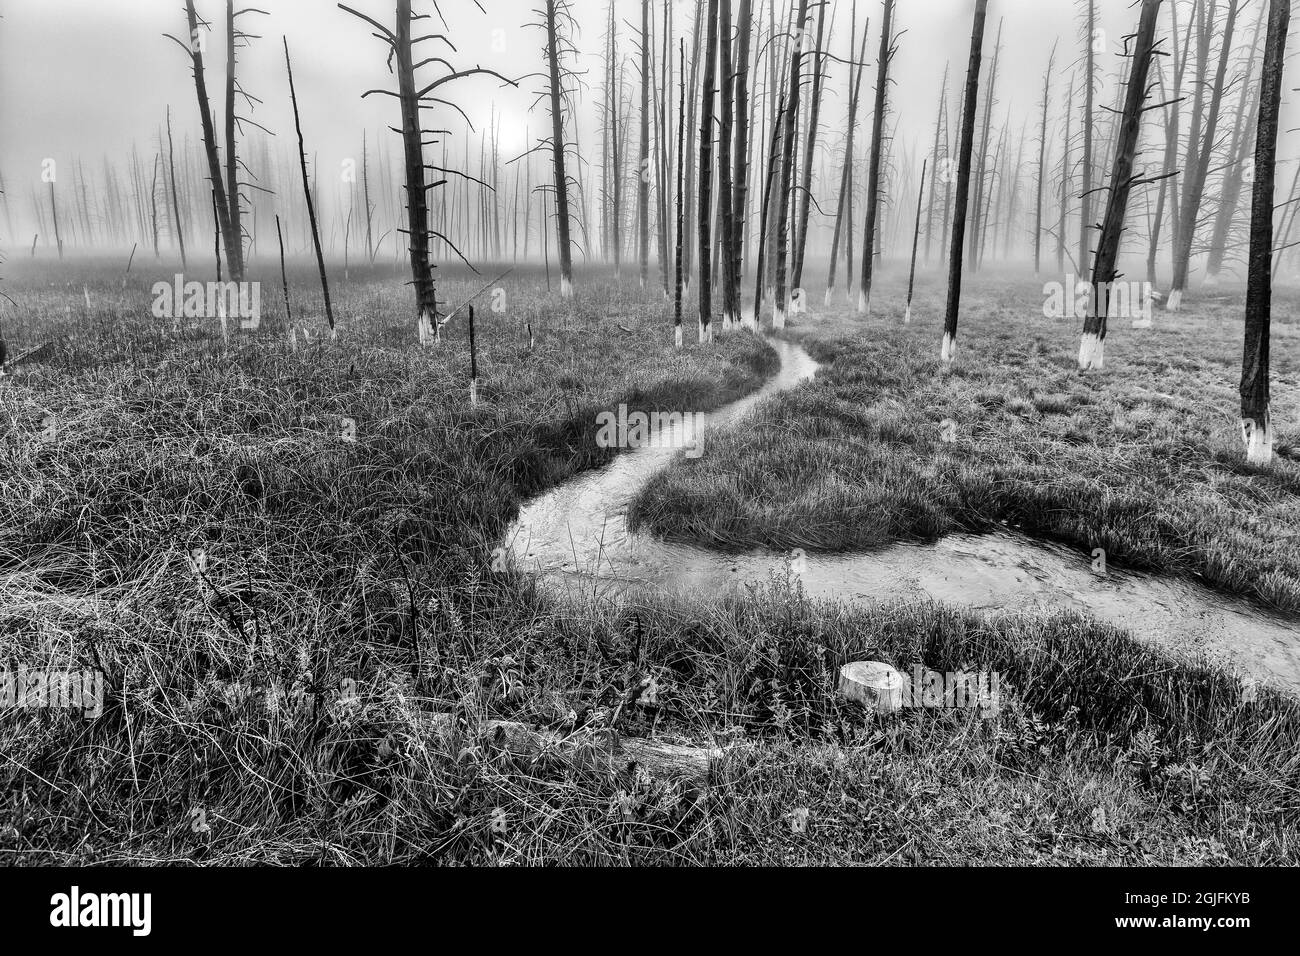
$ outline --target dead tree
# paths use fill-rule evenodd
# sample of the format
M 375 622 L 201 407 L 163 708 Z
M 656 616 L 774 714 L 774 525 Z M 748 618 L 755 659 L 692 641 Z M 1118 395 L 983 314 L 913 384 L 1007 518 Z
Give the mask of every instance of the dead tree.
M 669 102 L 672 84 L 670 47 L 672 30 L 671 16 L 672 6 L 665 1 L 661 20 L 660 63 L 652 64 L 654 75 L 661 78 L 656 84 L 655 135 L 657 253 L 661 282 L 665 299 L 672 296 L 669 253 L 672 220 L 669 211 L 671 167 L 671 111 Z
M 935 124 L 935 133 L 931 159 L 932 169 L 939 170 L 941 161 L 940 146 L 942 137 L 945 155 L 948 147 L 948 131 L 946 127 L 949 64 L 945 62 L 945 67 L 941 84 L 941 90 Z M 927 210 L 925 259 L 928 266 L 930 260 L 936 198 L 937 198 L 936 181 L 939 177 L 932 173 L 930 180 L 930 189 Z
M 1095 44 L 1097 36 L 1095 0 L 1087 0 L 1085 51 L 1085 98 L 1083 118 L 1083 153 L 1081 163 L 1082 189 L 1080 200 L 1079 244 L 1077 264 L 1081 270 L 1088 259 L 1088 231 L 1090 227 L 1091 207 L 1094 122 L 1093 118 L 1095 87 Z
M 363 200 L 365 212 L 366 228 L 366 245 L 368 261 L 373 265 L 376 252 L 373 240 L 373 215 L 374 209 L 370 196 L 368 169 L 368 149 L 366 132 L 363 128 L 363 148 L 362 152 L 363 164 Z
M 793 273 L 793 285 L 797 288 L 802 287 L 802 277 L 812 199 L 813 168 L 824 77 L 824 67 L 826 52 L 823 45 L 826 25 L 826 5 L 823 1 L 818 12 L 818 26 L 816 44 L 813 53 L 813 76 L 809 107 L 807 137 L 803 157 L 803 169 Z
M 60 260 L 64 259 L 64 245 L 60 232 L 55 193 L 55 181 L 52 175 L 49 181 L 49 198 L 55 243 Z
M 563 72 L 560 61 L 562 53 L 571 52 L 566 35 L 562 41 L 560 17 L 566 26 L 572 29 L 572 17 L 567 0 L 546 0 L 545 13 L 547 40 L 546 50 L 549 78 L 549 94 L 552 128 L 551 138 L 556 206 L 561 297 L 569 298 L 573 295 L 568 183 L 565 160 L 564 119 L 561 80 Z M 645 188 L 643 167 L 642 187 Z M 643 234 L 643 257 L 645 239 Z
M 1190 50 L 1191 27 L 1195 17 L 1189 17 L 1185 39 L 1180 49 L 1178 41 L 1178 3 L 1174 2 L 1169 5 L 1171 17 L 1173 44 L 1173 87 L 1171 96 L 1167 88 L 1162 64 L 1158 59 L 1155 64 L 1160 90 L 1161 100 L 1170 103 L 1165 112 L 1163 169 L 1171 171 L 1177 159 L 1181 108 L 1181 88 Z M 1156 264 L 1166 205 L 1171 209 L 1171 219 L 1176 233 L 1178 226 L 1177 189 L 1171 187 L 1169 179 L 1162 179 L 1158 191 L 1156 206 L 1150 231 L 1147 260 L 1147 280 L 1154 287 L 1157 283 Z
M 916 215 L 910 265 L 908 290 L 904 320 L 905 325 L 911 322 L 911 306 L 913 298 L 917 253 L 919 242 L 922 204 L 923 206 L 926 174 L 926 161 L 923 160 L 921 172 L 921 180 L 918 192 Z
M 712 341 L 711 306 L 712 279 L 711 272 L 711 236 L 710 229 L 713 174 L 713 146 L 712 127 L 718 40 L 718 0 L 709 0 L 708 8 L 703 83 L 700 116 L 700 136 L 698 230 L 700 259 L 698 301 L 699 327 L 698 334 L 700 343 Z
M 310 183 L 308 177 L 304 138 L 302 131 L 287 39 L 283 40 L 289 86 L 299 148 L 299 157 L 307 210 L 323 293 L 323 297 L 329 328 L 334 333 L 335 325 L 326 270 Z
M 176 182 L 174 146 L 170 116 L 170 105 L 167 109 L 167 129 L 168 141 L 170 193 L 172 202 L 173 218 L 177 242 L 179 246 L 183 270 L 187 268 L 184 240 L 184 229 L 182 224 L 179 199 Z
M 157 201 L 157 183 L 161 161 L 161 156 L 156 154 L 150 193 L 150 216 L 153 247 L 156 259 L 160 258 Z
M 1044 80 L 1040 134 L 1040 143 L 1036 189 L 1036 213 L 1034 237 L 1034 271 L 1037 276 L 1040 271 L 1040 260 L 1043 223 L 1043 191 L 1046 175 L 1046 155 L 1047 119 L 1050 100 L 1050 86 L 1055 57 L 1056 47 L 1054 42 Z
M 747 182 L 749 174 L 750 128 L 749 60 L 753 21 L 752 0 L 741 0 L 737 23 L 738 45 L 734 105 L 736 117 L 732 183 L 731 214 L 732 221 L 729 277 L 730 286 L 724 293 L 724 307 L 730 311 L 734 320 L 739 320 L 741 315 L 741 281 L 743 270 L 744 238 L 747 202 Z
M 687 137 L 686 152 L 688 160 L 685 176 L 685 198 L 688 205 L 685 221 L 690 222 L 690 213 L 698 204 L 696 181 L 698 171 L 695 159 L 697 155 L 696 138 L 699 129 L 695 112 L 700 100 L 698 95 L 693 95 L 698 88 L 697 83 L 705 12 L 703 0 L 696 0 L 693 27 L 692 52 L 688 88 L 692 95 L 688 95 Z M 693 267 L 694 231 L 689 229 L 685 237 L 683 254 L 685 287 L 689 289 Z
M 873 125 L 873 135 L 868 174 L 862 261 L 857 312 L 869 316 L 873 277 L 875 241 L 878 217 L 880 184 L 889 65 L 895 51 L 892 42 L 892 18 L 895 0 L 884 0 L 884 15 L 878 59 L 877 84 Z
M 193 0 L 185 0 L 189 39 L 184 43 L 170 34 L 165 35 L 183 47 L 191 58 L 203 136 L 204 147 L 215 208 L 214 214 L 221 243 L 226 247 L 228 263 L 235 263 L 241 241 L 232 227 L 226 189 L 220 162 L 213 118 L 205 80 L 203 53 L 206 46 L 205 35 L 199 31 L 208 29 L 208 23 L 198 18 Z M 232 280 L 238 278 L 232 273 Z
M 870 21 L 868 17 L 865 24 L 856 62 L 850 63 L 850 93 L 848 107 L 848 127 L 846 133 L 839 197 L 833 234 L 825 300 L 828 307 L 831 303 L 836 282 L 837 262 L 841 233 L 845 239 L 846 261 L 845 273 L 848 278 L 847 296 L 851 291 L 852 259 L 852 205 L 854 142 L 861 83 L 864 73 Z M 850 39 L 851 52 L 856 28 L 856 2 L 853 8 Z
M 1147 92 L 1147 79 L 1156 44 L 1155 32 L 1161 0 L 1142 0 L 1141 16 L 1134 44 L 1125 102 L 1119 126 L 1108 198 L 1092 274 L 1091 308 L 1085 322 L 1078 359 L 1080 370 L 1102 369 L 1104 361 L 1104 348 L 1111 297 L 1111 285 L 1118 276 L 1117 265 L 1130 192 L 1134 185 L 1149 182 L 1133 171 Z
M 420 111 L 426 105 L 447 105 L 449 101 L 433 95 L 444 86 L 464 78 L 480 74 L 495 77 L 505 84 L 517 87 L 518 81 L 508 79 L 495 71 L 479 66 L 458 70 L 442 57 L 430 57 L 417 64 L 414 59 L 414 45 L 428 41 L 442 42 L 454 51 L 454 46 L 445 34 L 430 34 L 413 37 L 412 23 L 428 17 L 412 15 L 411 0 L 395 0 L 395 25 L 390 29 L 372 18 L 344 4 L 339 4 L 339 8 L 366 22 L 389 48 L 390 72 L 394 61 L 399 91 L 375 89 L 363 92 L 363 99 L 375 93 L 399 99 L 402 121 L 400 132 L 404 146 L 407 223 L 408 248 L 416 299 L 416 314 L 421 343 L 436 339 L 440 316 L 430 251 L 430 238 L 439 239 L 463 261 L 459 248 L 443 233 L 430 229 L 428 195 L 430 189 L 445 184 L 445 179 L 426 184 L 425 171 L 452 174 L 449 168 L 425 164 L 423 150 L 426 143 Z M 444 74 L 420 87 L 416 80 L 416 69 L 431 63 L 441 64 L 445 70 Z
M 1188 279 L 1196 232 L 1202 220 L 1201 206 L 1213 151 L 1219 136 L 1218 123 L 1227 66 L 1231 54 L 1233 34 L 1241 0 L 1227 0 L 1228 4 L 1223 30 L 1223 44 L 1215 74 L 1210 89 L 1210 98 L 1203 131 L 1198 142 L 1194 134 L 1189 141 L 1189 163 L 1183 172 L 1183 191 L 1180 201 L 1182 221 L 1176 237 L 1172 283 L 1166 306 L 1169 311 L 1179 311 Z M 1208 32 L 1213 25 L 1215 3 L 1211 2 L 1210 12 L 1201 28 L 1208 44 Z M 1192 150 L 1198 147 L 1200 152 L 1192 159 Z
M 731 0 L 720 0 L 719 46 L 721 77 L 718 146 L 718 214 L 721 236 L 719 270 L 722 282 L 722 329 L 727 330 L 739 321 L 739 306 L 737 292 L 737 280 L 733 273 L 735 267 L 736 221 L 733 217 L 732 140 L 735 124 L 734 79 Z
M 1257 124 L 1260 97 L 1250 95 L 1257 90 L 1251 82 L 1261 30 L 1267 18 L 1263 13 L 1257 20 L 1243 69 L 1240 95 L 1236 112 L 1232 136 L 1227 151 L 1214 225 L 1212 232 L 1206 269 L 1206 284 L 1216 284 L 1229 249 L 1229 239 L 1236 219 L 1244 177 L 1239 172 L 1247 161 L 1253 142 L 1251 133 Z
M 790 63 L 782 132 L 783 145 L 780 169 L 780 190 L 775 198 L 779 213 L 776 221 L 775 288 L 773 306 L 773 327 L 779 329 L 784 327 L 789 305 L 789 291 L 787 287 L 787 263 L 789 232 L 789 206 L 794 167 L 794 154 L 804 42 L 808 0 L 799 0 L 795 24 L 795 36 Z
M 682 301 L 683 293 L 683 245 L 685 229 L 684 212 L 684 175 L 685 157 L 684 153 L 686 105 L 685 42 L 683 38 L 680 42 L 679 60 L 680 82 L 676 172 L 676 206 L 674 308 L 674 345 L 679 349 L 683 347 Z
M 971 168 L 983 38 L 987 12 L 988 0 L 976 0 L 967 78 L 962 117 L 958 162 L 956 192 L 950 249 L 949 286 L 940 356 L 943 364 L 950 364 L 955 358 L 957 329 L 960 304 L 963 248 L 965 243 L 966 217 L 970 186 Z
M 1064 114 L 1065 118 L 1065 134 L 1062 140 L 1062 158 L 1059 191 L 1059 202 L 1056 253 L 1058 273 L 1064 273 L 1064 264 L 1067 252 L 1066 243 L 1066 230 L 1068 218 L 1068 202 L 1070 178 L 1071 144 L 1071 126 L 1073 105 L 1074 77 L 1072 72 L 1067 89 Z
M 619 137 L 620 105 L 618 95 L 618 77 L 615 71 L 617 52 L 617 27 L 612 0 L 609 7 L 606 76 L 607 96 L 609 107 L 607 122 L 610 153 L 610 177 L 612 181 L 612 194 L 607 181 L 605 185 L 607 202 L 609 206 L 610 235 L 616 278 L 620 275 L 622 236 L 621 228 L 622 210 L 621 200 L 622 188 L 622 156 Z M 527 251 L 527 229 L 525 229 L 525 255 Z
M 1271 314 L 1271 258 L 1273 250 L 1273 233 L 1275 161 L 1282 83 L 1291 0 L 1270 0 L 1261 85 L 1255 151 L 1255 177 L 1253 182 L 1242 378 L 1240 384 L 1241 416 L 1247 463 L 1266 466 L 1272 458 L 1272 436 L 1269 383 L 1269 338 Z
M 638 175 L 638 241 L 639 285 L 645 290 L 648 280 L 649 238 L 649 149 L 650 145 L 649 102 L 650 69 L 649 60 L 650 41 L 649 32 L 649 0 L 641 0 L 642 14 L 640 48 L 641 80 L 640 133 Z
M 985 210 L 985 192 L 992 192 L 987 182 L 989 175 L 989 143 L 998 69 L 1000 58 L 1004 20 L 1000 18 L 988 79 L 983 115 L 981 141 L 976 157 L 975 191 L 969 248 L 967 258 L 972 269 L 978 270 L 982 259 L 982 246 L 987 218 Z M 996 156 L 992 167 L 996 175 Z

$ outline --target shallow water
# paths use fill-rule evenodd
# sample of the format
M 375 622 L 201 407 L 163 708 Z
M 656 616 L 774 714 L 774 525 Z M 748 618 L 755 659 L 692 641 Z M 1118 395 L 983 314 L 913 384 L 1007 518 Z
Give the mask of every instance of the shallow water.
M 1111 565 L 1104 574 L 1093 572 L 1091 554 L 1004 531 L 986 535 L 949 535 L 933 543 L 901 543 L 867 553 L 793 555 L 805 590 L 811 596 L 870 601 L 933 599 L 978 609 L 1023 612 L 1074 609 L 1131 631 L 1135 636 L 1184 651 L 1199 650 L 1256 679 L 1300 694 L 1300 623 L 1190 581 L 1125 571 Z M 614 595 L 638 588 L 684 596 L 694 592 L 716 596 L 764 579 L 792 555 L 761 550 L 735 555 L 628 531 L 627 506 L 655 473 L 712 429 L 732 423 L 751 410 L 761 416 L 763 399 L 814 377 L 818 364 L 799 346 L 775 338 L 769 342 L 781 358 L 781 369 L 759 392 L 656 437 L 654 445 L 626 451 L 601 470 L 585 472 L 525 503 L 504 542 L 517 566 L 567 590 Z

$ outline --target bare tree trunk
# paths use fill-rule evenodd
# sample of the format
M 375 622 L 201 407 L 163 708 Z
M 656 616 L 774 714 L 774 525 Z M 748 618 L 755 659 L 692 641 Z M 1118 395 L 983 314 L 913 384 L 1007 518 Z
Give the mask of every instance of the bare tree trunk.
M 190 35 L 188 44 L 182 44 L 189 51 L 192 61 L 206 156 L 214 201 L 216 205 L 214 214 L 219 235 L 226 248 L 228 262 L 233 262 L 240 242 L 232 227 L 224 182 L 215 139 L 215 130 L 204 75 L 201 36 L 194 0 L 186 0 L 186 12 Z M 232 281 L 237 278 L 232 271 Z
M 913 298 L 917 253 L 919 243 L 921 212 L 923 204 L 926 174 L 926 162 L 924 158 L 921 173 L 921 180 L 918 192 L 917 209 L 912 248 L 907 299 L 905 312 L 904 323 L 909 324 L 912 316 L 911 307 Z
M 649 56 L 649 0 L 641 0 L 642 14 L 640 51 L 641 61 L 640 160 L 638 166 L 638 194 L 639 284 L 644 290 L 648 280 L 649 234 L 649 90 L 650 79 Z
M 733 217 L 732 140 L 735 124 L 734 77 L 731 0 L 719 0 L 719 47 L 721 76 L 720 81 L 720 122 L 718 138 L 718 165 L 719 185 L 717 199 L 721 235 L 720 256 L 718 264 L 722 282 L 722 329 L 727 330 L 740 321 L 735 272 L 736 221 Z
M 1035 276 L 1040 273 L 1041 244 L 1043 221 L 1043 190 L 1046 172 L 1046 152 L 1047 118 L 1050 99 L 1050 84 L 1055 59 L 1056 45 L 1054 42 L 1044 80 L 1037 183 L 1036 188 L 1036 211 L 1034 241 L 1034 266 Z
M 940 355 L 942 364 L 951 364 L 955 357 L 957 328 L 960 303 L 963 248 L 965 244 L 966 215 L 969 195 L 980 67 L 988 0 L 976 0 L 960 139 L 955 203 L 950 251 L 949 284 L 944 330 Z
M 841 233 L 844 239 L 846 252 L 846 298 L 851 289 L 852 257 L 852 213 L 853 169 L 855 134 L 862 76 L 865 71 L 865 61 L 870 21 L 868 17 L 865 23 L 856 63 L 850 65 L 851 85 L 848 109 L 848 128 L 846 133 L 840 190 L 828 272 L 827 285 L 824 302 L 828 307 L 831 303 L 836 282 L 837 262 Z M 856 20 L 856 3 L 850 40 L 852 41 Z
M 568 190 L 563 133 L 564 125 L 561 101 L 558 28 L 556 0 L 546 0 L 547 53 L 550 84 L 549 92 L 552 127 L 552 145 L 556 207 L 561 294 L 562 299 L 573 296 Z M 645 277 L 646 234 L 643 222 L 642 245 L 642 282 Z M 642 190 L 647 188 L 643 175 Z M 643 115 L 643 134 L 646 128 Z M 644 216 L 645 208 L 643 203 L 642 211 Z
M 157 203 L 157 182 L 161 159 L 160 155 L 156 154 L 150 193 L 151 204 L 150 209 L 151 228 L 155 260 L 160 258 Z
M 1155 32 L 1161 0 L 1142 0 L 1141 15 L 1133 51 L 1124 107 L 1117 137 L 1116 152 L 1112 168 L 1109 195 L 1092 274 L 1091 308 L 1085 322 L 1078 359 L 1080 370 L 1101 369 L 1104 363 L 1104 348 L 1110 304 L 1111 284 L 1116 277 L 1120 244 L 1124 228 L 1128 200 L 1132 187 L 1140 178 L 1133 171 L 1147 92 L 1147 77 L 1156 42 Z
M 670 297 L 669 256 L 670 233 L 672 221 L 669 212 L 669 200 L 671 165 L 670 108 L 669 99 L 672 85 L 670 44 L 672 31 L 670 19 L 671 4 L 666 1 L 663 5 L 661 49 L 662 53 L 662 80 L 659 84 L 656 112 L 656 145 L 658 244 L 659 269 L 665 298 Z
M 718 42 L 718 0 L 708 0 L 707 40 L 705 45 L 703 87 L 701 96 L 700 125 L 699 195 L 698 224 L 700 265 L 699 270 L 699 342 L 712 342 L 711 305 L 712 282 L 711 267 L 711 209 L 713 175 L 713 148 L 712 125 Z
M 236 90 L 236 37 L 234 0 L 227 0 L 226 35 L 227 43 L 225 147 L 227 197 L 230 207 L 229 215 L 232 233 L 236 240 L 235 248 L 227 250 L 228 268 L 233 282 L 242 280 L 244 271 L 240 196 L 237 173 L 236 120 L 235 100 Z
M 326 271 L 312 195 L 308 179 L 304 140 L 300 121 L 287 38 L 284 43 L 287 70 L 299 150 L 299 155 L 309 222 L 322 286 L 324 303 L 329 327 L 333 335 L 335 326 Z
M 691 111 L 686 123 L 687 133 L 686 155 L 688 160 L 685 176 L 685 199 L 688 205 L 685 215 L 686 221 L 691 221 L 691 211 L 696 208 L 698 201 L 696 184 L 697 166 L 695 159 L 698 154 L 696 140 L 699 123 L 695 114 L 699 100 L 697 80 L 699 76 L 700 54 L 705 12 L 703 0 L 696 0 L 693 27 L 691 66 L 688 87 L 688 107 Z M 689 291 L 694 265 L 694 232 L 688 229 L 684 240 L 683 271 L 685 288 Z
M 949 64 L 945 62 L 945 68 L 941 85 L 941 92 L 935 124 L 935 135 L 931 159 L 932 169 L 937 171 L 940 167 L 941 159 L 939 150 L 942 131 L 945 150 L 947 149 L 947 134 L 946 125 Z M 932 172 L 930 179 L 930 189 L 927 210 L 925 257 L 927 267 L 930 261 L 936 198 L 936 182 L 939 177 Z
M 184 241 L 184 229 L 182 225 L 179 200 L 177 190 L 175 174 L 174 147 L 170 117 L 170 105 L 167 109 L 167 127 L 169 158 L 170 192 L 172 201 L 173 219 L 176 229 L 176 238 L 179 245 L 183 270 L 187 269 L 186 255 Z
M 1242 376 L 1240 386 L 1242 428 L 1246 446 L 1246 461 L 1252 465 L 1267 466 L 1272 457 L 1269 381 L 1269 337 L 1271 314 L 1271 261 L 1273 242 L 1275 160 L 1279 110 L 1290 12 L 1290 0 L 1270 0 L 1255 148 L 1255 176 L 1252 192 L 1252 210 Z
M 685 228 L 684 213 L 684 189 L 686 98 L 685 43 L 683 38 L 680 42 L 679 62 L 680 82 L 676 174 L 676 226 L 674 316 L 674 346 L 679 349 L 683 347 L 682 299 L 683 295 L 683 248 Z
M 1201 219 L 1201 205 L 1211 157 L 1218 134 L 1218 120 L 1227 65 L 1232 49 L 1232 40 L 1240 0 L 1229 0 L 1223 32 L 1223 44 L 1211 89 L 1209 106 L 1198 157 L 1191 167 L 1184 170 L 1184 191 L 1182 199 L 1182 225 L 1177 236 L 1172 285 L 1166 308 L 1171 311 L 1178 311 L 1187 284 L 1196 231 Z M 1213 25 L 1214 4 L 1212 4 L 1207 29 Z
M 781 187 L 776 200 L 779 213 L 776 224 L 775 288 L 773 306 L 773 328 L 784 328 L 790 298 L 787 286 L 787 258 L 790 220 L 789 213 L 790 193 L 794 170 L 794 150 L 797 128 L 798 105 L 808 0 L 799 0 L 795 24 L 795 41 L 790 63 L 783 133 L 783 151 L 780 169 Z M 886 0 L 889 5 L 894 0 Z
M 755 285 L 755 295 L 754 316 L 756 326 L 758 322 L 770 265 L 769 256 L 769 231 L 773 208 L 773 192 L 778 180 L 778 153 L 782 139 L 780 121 L 772 128 L 762 201 Z M 786 93 L 783 89 L 780 95 L 779 115 L 784 116 Z
M 862 262 L 857 312 L 869 316 L 873 277 L 875 242 L 879 201 L 879 194 L 889 67 L 893 55 L 891 34 L 894 0 L 884 0 L 884 15 L 878 59 L 877 84 L 873 125 L 873 136 L 868 175 Z
M 1266 19 L 1266 13 L 1261 13 L 1257 20 L 1244 67 L 1242 86 L 1225 165 L 1207 263 L 1206 284 L 1215 284 L 1223 267 L 1238 206 L 1244 177 L 1238 172 L 1246 161 L 1252 145 L 1251 131 L 1256 127 L 1260 97 L 1251 97 L 1253 69 L 1261 31 Z
M 1093 153 L 1093 119 L 1095 84 L 1095 61 L 1096 15 L 1095 0 L 1087 0 L 1085 71 L 1085 102 L 1083 118 L 1083 136 L 1081 214 L 1080 212 L 1078 266 L 1081 271 L 1089 258 L 1088 231 L 1090 227 Z
M 825 51 L 823 45 L 826 22 L 825 6 L 818 12 L 818 27 L 816 45 L 813 57 L 813 84 L 810 98 L 808 131 L 803 159 L 803 172 L 793 274 L 793 285 L 797 288 L 802 288 L 802 277 L 811 207 L 813 170 L 824 74 Z
M 737 72 L 735 84 L 735 147 L 733 153 L 733 164 L 731 207 L 732 232 L 731 236 L 729 284 L 724 305 L 731 313 L 734 320 L 741 321 L 741 282 L 743 271 L 744 238 L 747 202 L 747 189 L 749 173 L 750 129 L 749 61 L 753 23 L 752 0 L 741 0 L 737 25 L 738 39 Z
M 60 234 L 57 209 L 55 198 L 55 184 L 52 178 L 49 183 L 49 195 L 55 241 L 55 243 L 60 260 L 64 259 L 64 252 L 63 241 Z
M 977 271 L 982 261 L 982 245 L 986 220 L 985 205 L 985 193 L 992 190 L 988 183 L 989 142 L 998 68 L 1002 43 L 1002 35 L 1004 20 L 1000 18 L 990 70 L 983 113 L 981 141 L 977 156 L 977 167 L 975 175 L 975 191 L 968 258 L 969 265 Z
M 1065 118 L 1065 133 L 1062 143 L 1063 148 L 1059 194 L 1059 202 L 1056 253 L 1058 273 L 1064 273 L 1066 253 L 1066 230 L 1068 219 L 1068 203 L 1070 176 L 1071 142 L 1071 125 L 1073 105 L 1073 91 L 1074 77 L 1073 73 L 1067 91 L 1064 114 Z
M 365 208 L 366 226 L 366 245 L 368 261 L 373 265 L 375 257 L 375 251 L 373 241 L 373 209 L 370 197 L 368 170 L 368 151 L 365 131 L 363 128 L 363 200 Z

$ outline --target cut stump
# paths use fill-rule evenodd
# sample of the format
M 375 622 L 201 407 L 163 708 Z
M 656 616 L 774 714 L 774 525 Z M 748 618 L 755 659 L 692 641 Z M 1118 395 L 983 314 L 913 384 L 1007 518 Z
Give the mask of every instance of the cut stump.
M 846 664 L 841 668 L 838 689 L 842 696 L 860 703 L 867 708 L 883 714 L 894 713 L 902 708 L 905 679 L 901 673 L 889 665 L 879 662 L 858 661 Z

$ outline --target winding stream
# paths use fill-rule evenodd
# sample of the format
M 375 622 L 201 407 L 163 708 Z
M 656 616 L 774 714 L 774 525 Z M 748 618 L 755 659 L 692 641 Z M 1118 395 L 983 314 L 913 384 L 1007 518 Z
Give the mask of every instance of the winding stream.
M 809 596 L 865 601 L 933 599 L 977 609 L 1022 612 L 1074 609 L 1131 631 L 1135 636 L 1183 650 L 1201 650 L 1248 676 L 1300 694 L 1300 623 L 1190 581 L 1109 568 L 1105 574 L 1093 573 L 1088 553 L 1006 532 L 983 535 L 953 534 L 932 543 L 899 543 L 873 552 L 804 555 L 800 577 Z M 762 550 L 736 555 L 630 532 L 626 518 L 628 506 L 648 480 L 696 437 L 695 431 L 725 426 L 757 408 L 765 398 L 812 378 L 818 365 L 804 350 L 789 342 L 771 339 L 782 363 L 779 371 L 760 391 L 692 421 L 690 416 L 652 445 L 629 450 L 601 469 L 582 473 L 525 503 L 503 542 L 518 567 L 564 589 L 611 596 L 640 588 L 686 596 L 695 591 L 713 596 L 762 580 L 788 557 L 785 553 Z

